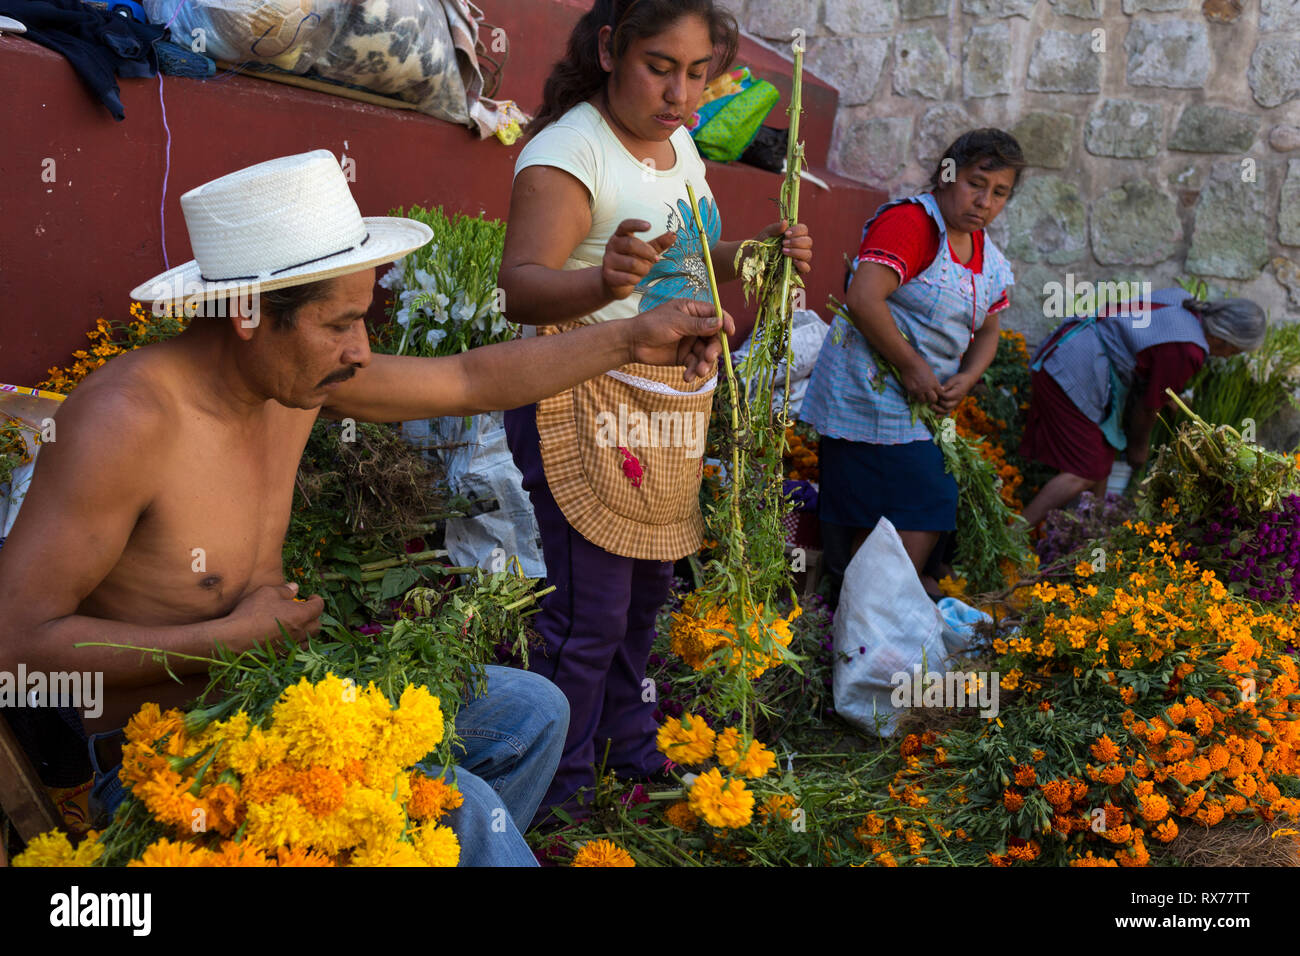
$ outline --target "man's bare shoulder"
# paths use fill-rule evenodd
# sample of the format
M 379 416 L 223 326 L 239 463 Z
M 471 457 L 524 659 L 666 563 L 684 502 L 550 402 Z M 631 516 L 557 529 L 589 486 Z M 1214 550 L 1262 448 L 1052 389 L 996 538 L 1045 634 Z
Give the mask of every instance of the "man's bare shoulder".
M 109 438 L 135 452 L 158 447 L 158 440 L 174 426 L 177 410 L 174 364 L 158 346 L 146 347 L 118 356 L 91 374 L 79 384 L 62 404 L 56 417 L 57 437 L 78 445 L 94 438 Z

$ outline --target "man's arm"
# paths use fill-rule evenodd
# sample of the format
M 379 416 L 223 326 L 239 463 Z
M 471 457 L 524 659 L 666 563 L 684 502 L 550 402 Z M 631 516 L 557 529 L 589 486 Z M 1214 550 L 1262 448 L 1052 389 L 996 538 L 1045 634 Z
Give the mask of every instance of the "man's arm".
M 78 607 L 117 566 L 137 521 L 146 512 L 156 492 L 153 476 L 162 473 L 168 441 L 167 430 L 176 427 L 148 395 L 121 388 L 88 383 L 65 402 L 57 417 L 57 440 L 42 447 L 32 482 L 10 536 L 0 550 L 0 669 L 12 672 L 20 662 L 33 671 L 103 671 L 106 686 L 128 687 L 156 683 L 167 678 L 166 669 L 140 653 L 98 647 L 74 648 L 79 642 L 112 642 L 207 656 L 218 642 L 241 650 L 266 631 L 265 614 L 259 628 L 249 619 L 245 605 L 225 618 L 183 626 L 145 626 L 77 614 Z M 206 669 L 202 663 L 175 660 L 173 671 L 190 674 Z M 310 605 L 291 601 L 298 613 Z
M 722 346 L 717 334 L 721 327 L 711 305 L 690 300 L 677 300 L 631 318 L 597 324 L 565 333 L 482 347 L 450 357 L 424 358 L 377 355 L 351 379 L 335 388 L 321 413 L 334 418 L 350 417 L 361 421 L 390 422 L 433 417 L 460 416 L 527 405 L 629 362 L 684 366 L 684 382 L 711 374 Z M 734 332 L 734 325 L 727 316 L 727 329 Z

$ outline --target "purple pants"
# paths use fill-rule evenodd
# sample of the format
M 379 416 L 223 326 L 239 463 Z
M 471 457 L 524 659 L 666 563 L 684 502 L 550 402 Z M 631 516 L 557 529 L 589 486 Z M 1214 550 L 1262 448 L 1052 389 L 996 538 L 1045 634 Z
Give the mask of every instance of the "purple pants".
M 551 807 L 560 806 L 572 814 L 578 806 L 574 796 L 580 788 L 594 786 L 596 768 L 601 766 L 622 776 L 638 776 L 658 771 L 665 761 L 655 747 L 654 694 L 645 694 L 642 681 L 655 633 L 656 616 L 669 597 L 673 563 L 616 556 L 592 543 L 569 525 L 546 484 L 533 405 L 505 412 L 506 438 L 533 504 L 547 569 L 546 584 L 557 589 L 543 599 L 533 624 L 544 640 L 544 648 L 531 657 L 530 669 L 553 681 L 567 696 L 570 708 L 569 728 L 559 766 L 534 822 L 542 822 Z

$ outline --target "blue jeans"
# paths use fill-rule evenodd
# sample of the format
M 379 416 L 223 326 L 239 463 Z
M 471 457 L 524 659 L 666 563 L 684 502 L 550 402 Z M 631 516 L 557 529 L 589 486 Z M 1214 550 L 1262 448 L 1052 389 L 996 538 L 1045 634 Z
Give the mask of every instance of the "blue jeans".
M 551 782 L 560 759 L 568 726 L 568 703 L 564 695 L 551 681 L 530 672 L 505 667 L 487 666 L 487 690 L 483 697 L 466 703 L 457 715 L 455 729 L 465 748 L 449 775 L 464 796 L 463 805 L 449 813 L 447 820 L 460 840 L 460 866 L 537 866 L 536 859 L 523 837 Z M 417 767 L 428 776 L 441 776 L 445 769 L 428 758 Z
M 559 763 L 568 726 L 568 704 L 564 694 L 547 679 L 519 669 L 488 665 L 486 692 L 482 697 L 464 704 L 456 718 L 456 731 L 465 748 L 449 775 L 463 793 L 463 805 L 449 813 L 447 818 L 461 844 L 460 866 L 537 866 L 536 859 L 522 836 L 535 814 Z M 125 795 L 118 776 L 120 765 L 104 772 L 99 765 L 93 742 L 106 734 L 91 737 L 90 756 L 95 775 L 91 798 L 92 812 L 98 805 L 111 817 Z M 445 769 L 428 758 L 417 767 L 429 777 L 442 776 Z
M 91 735 L 87 739 L 90 763 L 93 771 L 93 784 L 88 799 L 88 810 L 93 825 L 97 827 L 106 826 L 127 794 L 119 778 L 120 763 L 108 770 L 101 768 L 96 746 L 98 741 L 122 735 L 121 729 L 109 732 Z

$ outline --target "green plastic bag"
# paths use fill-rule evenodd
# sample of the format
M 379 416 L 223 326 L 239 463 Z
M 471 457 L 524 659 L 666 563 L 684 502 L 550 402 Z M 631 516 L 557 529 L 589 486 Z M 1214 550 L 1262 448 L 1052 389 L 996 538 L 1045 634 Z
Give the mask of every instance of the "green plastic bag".
M 740 92 L 711 101 L 699 110 L 699 122 L 691 132 L 701 156 L 717 161 L 728 162 L 738 160 L 755 138 L 764 121 L 780 99 L 780 93 L 771 83 L 753 78 L 747 67 L 735 73 L 743 88 Z

